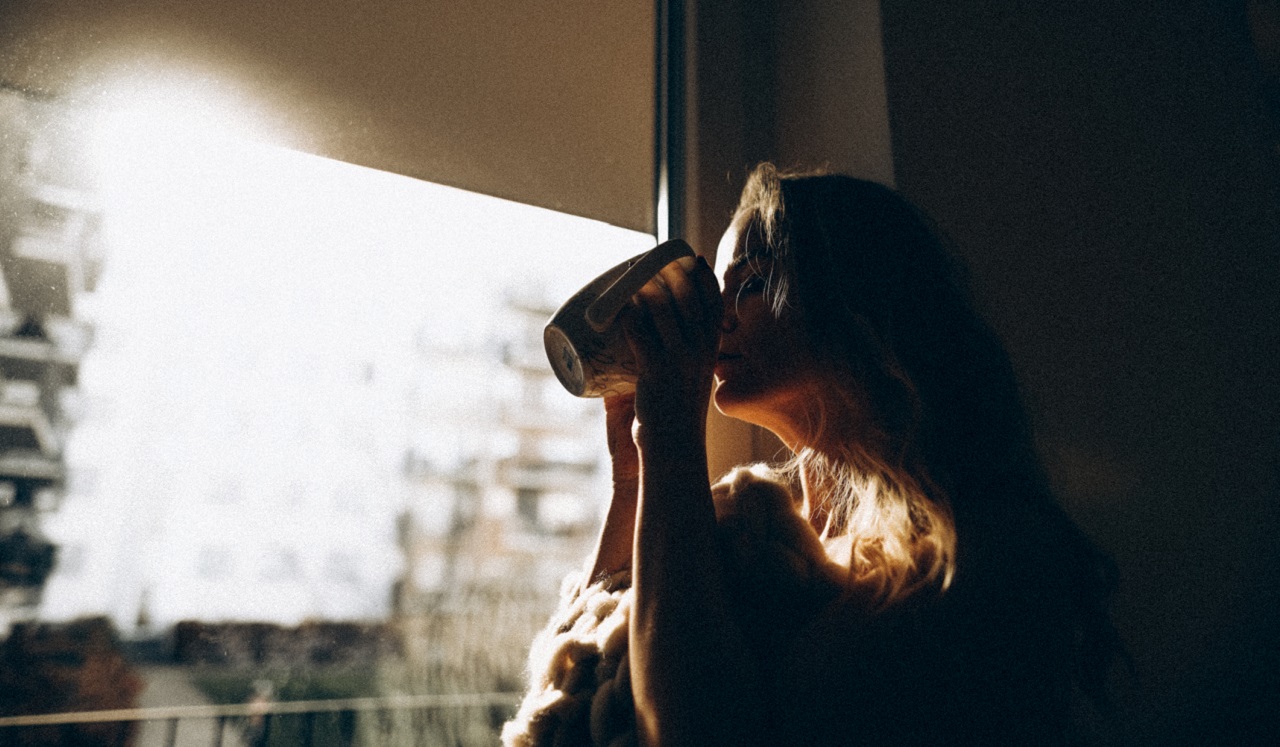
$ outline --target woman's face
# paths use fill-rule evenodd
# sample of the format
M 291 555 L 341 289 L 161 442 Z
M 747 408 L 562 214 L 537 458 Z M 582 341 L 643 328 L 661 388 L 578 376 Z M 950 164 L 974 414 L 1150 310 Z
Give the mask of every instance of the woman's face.
M 794 309 L 784 309 L 781 316 L 775 316 L 766 293 L 774 268 L 774 260 L 759 253 L 761 248 L 752 231 L 737 232 L 731 228 L 721 243 L 721 247 L 734 246 L 734 258 L 722 278 L 725 308 L 719 356 L 715 370 L 717 382 L 714 398 L 717 408 L 725 415 L 769 428 L 791 446 L 807 440 L 806 435 L 814 420 L 813 406 L 822 392 L 818 365 Z

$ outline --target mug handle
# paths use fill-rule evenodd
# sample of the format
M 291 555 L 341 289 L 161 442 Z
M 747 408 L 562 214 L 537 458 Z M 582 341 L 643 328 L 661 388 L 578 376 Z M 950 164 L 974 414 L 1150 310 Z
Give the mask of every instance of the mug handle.
M 585 313 L 586 320 L 594 331 L 601 333 L 611 325 L 626 303 L 651 279 L 669 263 L 685 256 L 696 256 L 691 247 L 681 239 L 671 239 L 632 259 L 626 271 L 588 307 Z

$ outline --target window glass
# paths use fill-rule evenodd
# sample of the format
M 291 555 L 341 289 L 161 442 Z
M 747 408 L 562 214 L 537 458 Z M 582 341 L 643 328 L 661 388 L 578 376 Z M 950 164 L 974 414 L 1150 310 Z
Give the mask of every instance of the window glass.
M 231 137 L 212 129 L 156 127 L 134 116 L 107 124 L 93 142 L 100 164 L 84 216 L 36 205 L 32 235 L 81 244 L 90 225 L 100 256 L 95 283 L 70 291 L 65 312 L 29 315 L 74 326 L 92 340 L 75 358 L 62 400 L 75 404 L 50 422 L 68 479 L 54 483 L 58 500 L 26 508 L 59 558 L 38 603 L 9 604 L 8 618 L 49 636 L 87 619 L 112 631 L 141 694 L 124 705 L 207 705 L 405 695 L 478 694 L 475 705 L 360 712 L 323 728 L 352 728 L 373 744 L 395 736 L 410 743 L 489 743 L 520 684 L 529 639 L 552 609 L 561 577 L 580 564 L 602 516 L 608 483 L 601 403 L 575 399 L 557 385 L 542 352 L 541 329 L 558 303 L 601 270 L 653 245 L 652 237 L 604 224 Z M 3 444 L 7 454 L 37 450 L 42 431 L 28 427 Z M 23 490 L 0 480 L 0 513 L 16 511 Z M 41 390 L 5 389 L 9 398 L 36 413 Z M 237 715 L 224 726 L 247 739 L 263 724 Z M 277 729 L 304 729 L 298 718 L 278 720 Z

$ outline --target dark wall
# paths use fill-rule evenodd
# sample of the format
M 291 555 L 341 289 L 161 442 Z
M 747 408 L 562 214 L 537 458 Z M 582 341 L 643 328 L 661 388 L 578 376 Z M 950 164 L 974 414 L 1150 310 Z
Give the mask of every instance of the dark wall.
M 1047 460 L 1068 510 L 1119 562 L 1122 586 L 1115 610 L 1140 678 L 1119 688 L 1126 744 L 1280 744 L 1280 490 L 1280 161 L 1273 112 L 1265 111 L 1261 68 L 1250 44 L 1243 2 L 939 3 L 926 0 L 883 0 L 882 11 L 889 110 L 897 187 L 932 214 L 955 241 L 970 266 L 975 295 L 1011 349 Z

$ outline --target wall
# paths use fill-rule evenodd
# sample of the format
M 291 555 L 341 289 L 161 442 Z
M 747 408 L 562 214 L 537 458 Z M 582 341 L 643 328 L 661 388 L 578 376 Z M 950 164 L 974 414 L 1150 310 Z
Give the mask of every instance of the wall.
M 879 5 L 875 0 L 807 0 L 788 2 L 697 2 L 692 34 L 691 141 L 689 238 L 703 252 L 712 252 L 723 233 L 750 167 L 769 159 L 785 168 L 825 168 L 891 184 L 894 178 L 880 36 Z M 783 447 L 768 432 L 722 417 L 712 409 L 708 454 L 713 477 L 744 461 L 772 458 Z
M 1244 743 L 1247 731 L 1268 724 L 1273 738 L 1280 724 L 1261 704 L 1280 690 L 1277 637 L 1277 474 L 1280 320 L 1280 246 L 1280 162 L 1269 149 L 1256 62 L 1251 56 L 1243 15 L 1210 2 L 1083 4 L 989 3 L 982 12 L 911 0 L 888 0 L 883 6 L 888 89 L 898 187 L 933 214 L 961 247 L 972 270 L 974 290 L 1013 354 L 1043 447 L 1067 507 L 1119 562 L 1123 581 L 1116 612 L 1142 681 L 1125 692 L 1131 743 Z
M 747 167 L 763 157 L 808 166 L 829 158 L 833 166 L 889 181 L 934 216 L 965 256 L 978 302 L 1008 345 L 1056 485 L 1068 510 L 1119 563 L 1122 585 L 1114 609 L 1139 677 L 1116 682 L 1120 714 L 1118 744 L 1270 744 L 1280 729 L 1273 705 L 1280 693 L 1280 556 L 1277 552 L 1280 352 L 1280 163 L 1274 150 L 1276 121 L 1266 119 L 1259 66 L 1249 47 L 1243 9 L 1207 0 L 1164 3 L 932 3 L 921 0 L 884 0 L 881 9 L 885 97 L 876 102 L 878 37 L 868 29 L 875 3 L 770 2 L 704 3 L 698 19 L 698 173 L 700 242 L 713 240 Z M 712 454 L 727 462 L 762 446 L 758 435 L 733 430 Z M 892 169 L 875 126 L 886 97 L 892 141 Z

